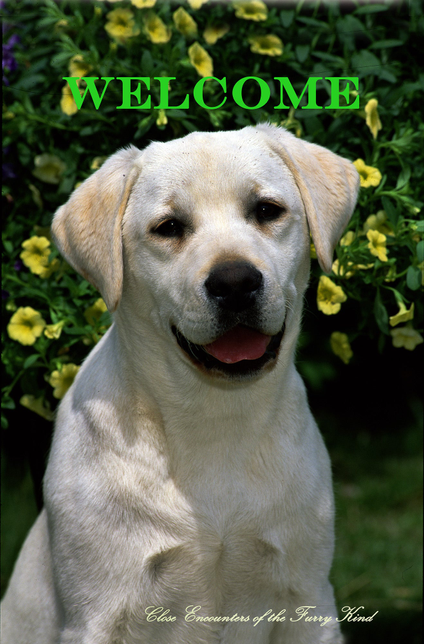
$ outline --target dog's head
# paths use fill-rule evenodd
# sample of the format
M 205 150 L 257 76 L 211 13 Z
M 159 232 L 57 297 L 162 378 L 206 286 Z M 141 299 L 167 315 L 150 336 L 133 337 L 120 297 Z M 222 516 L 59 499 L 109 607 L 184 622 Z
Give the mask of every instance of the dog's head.
M 183 360 L 212 375 L 236 376 L 257 374 L 275 364 L 281 342 L 288 335 L 296 336 L 309 267 L 310 231 L 322 270 L 330 272 L 333 251 L 354 209 L 359 183 L 358 173 L 350 162 L 319 146 L 302 141 L 280 128 L 263 125 L 235 132 L 195 133 L 169 143 L 153 143 L 142 152 L 133 147 L 117 152 L 73 193 L 68 202 L 57 211 L 52 228 L 56 243 L 68 262 L 100 291 L 110 311 L 119 308 L 129 312 L 130 317 L 155 326 L 158 335 L 168 335 Z

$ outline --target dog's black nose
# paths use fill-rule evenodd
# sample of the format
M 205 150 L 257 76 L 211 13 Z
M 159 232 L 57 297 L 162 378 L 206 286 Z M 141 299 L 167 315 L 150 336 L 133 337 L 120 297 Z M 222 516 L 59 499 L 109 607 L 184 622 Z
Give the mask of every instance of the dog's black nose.
M 255 297 L 256 293 L 262 284 L 263 277 L 261 272 L 248 262 L 242 261 L 229 261 L 218 265 L 213 269 L 205 282 L 205 286 L 209 296 L 215 300 L 222 308 L 234 312 L 244 311 L 255 303 Z

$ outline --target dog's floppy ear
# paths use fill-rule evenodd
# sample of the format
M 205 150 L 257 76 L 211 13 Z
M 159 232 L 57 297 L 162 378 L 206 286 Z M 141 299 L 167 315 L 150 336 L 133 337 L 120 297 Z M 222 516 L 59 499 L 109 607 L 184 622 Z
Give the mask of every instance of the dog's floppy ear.
M 283 129 L 267 125 L 261 125 L 256 128 L 271 139 L 270 145 L 281 157 L 292 173 L 302 197 L 310 230 L 321 268 L 327 273 L 331 272 L 333 252 L 353 212 L 356 203 L 359 186 L 359 174 L 351 162 L 318 145 L 304 141 Z
M 59 208 L 55 214 L 52 224 L 52 234 L 55 243 L 62 254 L 72 267 L 99 290 L 110 312 L 117 309 L 121 295 L 123 279 L 123 264 L 121 230 L 122 219 L 132 188 L 141 168 L 141 164 L 135 163 L 142 153 L 136 147 L 131 147 L 121 150 L 108 159 L 101 168 L 86 180 L 72 194 L 68 202 Z

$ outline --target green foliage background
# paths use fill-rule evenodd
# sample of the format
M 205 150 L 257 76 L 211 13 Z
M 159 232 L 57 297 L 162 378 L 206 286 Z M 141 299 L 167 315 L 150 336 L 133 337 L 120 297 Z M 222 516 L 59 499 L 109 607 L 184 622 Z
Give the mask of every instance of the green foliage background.
M 45 419 L 57 405 L 49 380 L 51 373 L 67 364 L 79 364 L 110 323 L 108 313 L 89 321 L 83 313 L 98 300 L 99 294 L 64 263 L 45 280 L 19 263 L 23 242 L 34 235 L 46 235 L 55 210 L 64 203 L 76 184 L 91 175 L 94 158 L 110 156 L 117 148 L 132 143 L 142 148 L 152 140 L 166 141 L 196 130 L 236 129 L 267 120 L 284 125 L 306 140 L 323 145 L 353 161 L 359 158 L 382 173 L 381 184 L 361 189 L 358 204 L 348 229 L 356 233 L 353 244 L 336 248 L 341 270 L 330 277 L 348 296 L 339 313 L 328 317 L 317 310 L 316 293 L 321 271 L 313 259 L 311 285 L 306 298 L 306 311 L 298 358 L 299 368 L 311 390 L 312 407 L 326 381 L 336 396 L 338 381 L 376 387 L 375 404 L 387 407 L 387 383 L 379 388 L 368 372 L 379 374 L 379 363 L 392 370 L 387 379 L 408 373 L 400 404 L 408 405 L 416 390 L 417 347 L 412 354 L 404 348 L 393 348 L 389 318 L 398 312 L 400 301 L 409 309 L 414 303 L 413 329 L 422 333 L 423 308 L 421 294 L 424 249 L 422 217 L 424 177 L 422 105 L 424 82 L 419 46 L 424 32 L 422 6 L 415 1 L 393 4 L 268 4 L 268 19 L 259 22 L 237 18 L 231 3 L 205 4 L 195 11 L 185 2 L 158 1 L 153 9 L 138 9 L 129 2 L 68 2 L 9 0 L 2 11 L 9 28 L 4 40 L 17 33 L 21 41 L 12 49 L 18 69 L 6 71 L 3 104 L 3 136 L 4 160 L 13 173 L 3 183 L 3 201 L 8 211 L 3 228 L 3 366 L 2 425 L 8 436 L 17 422 L 36 423 L 34 411 L 24 415 L 19 402 L 24 394 L 39 399 Z M 189 92 L 190 109 L 166 110 L 167 124 L 160 124 L 158 109 L 116 110 L 122 99 L 120 82 L 111 83 L 98 111 L 87 97 L 81 110 L 70 117 L 61 110 L 62 90 L 72 57 L 79 55 L 90 70 L 87 76 L 168 76 L 177 79 L 171 82 L 170 105 L 179 105 Z M 273 110 L 279 99 L 278 76 L 288 76 L 299 95 L 309 76 L 358 76 L 359 82 L 360 110 Z M 188 49 L 196 39 L 212 57 L 214 77 L 227 77 L 228 100 L 222 108 L 207 111 L 196 104 L 190 93 L 200 77 L 189 59 Z M 60 338 L 50 339 L 43 334 L 29 347 L 7 337 L 7 325 L 16 308 L 28 306 L 38 310 L 47 324 L 64 323 Z M 231 100 L 231 87 L 244 76 L 259 76 L 269 84 L 272 99 L 264 108 L 248 110 L 238 106 Z M 368 217 L 384 209 L 392 235 L 387 236 L 388 262 L 370 254 L 363 228 Z M 121 7 L 130 9 L 140 33 L 120 45 L 106 33 L 107 13 Z M 66 166 L 58 184 L 49 184 L 33 175 L 36 157 L 46 153 L 57 156 Z M 144 30 L 145 17 L 153 10 L 172 31 L 172 37 L 166 44 L 153 44 Z M 283 54 L 273 57 L 251 52 L 250 36 L 276 34 L 284 44 Z M 354 354 L 349 366 L 332 354 L 329 339 L 333 330 L 347 334 Z M 172 16 L 180 4 L 198 23 L 197 37 L 186 37 L 176 29 Z M 364 108 L 375 97 L 382 126 L 375 139 L 366 124 Z M 211 46 L 201 36 L 210 24 L 227 23 L 230 31 Z M 212 106 L 225 98 L 215 82 L 205 86 L 205 98 Z M 48 424 L 38 464 L 31 466 L 39 480 L 51 430 Z M 329 105 L 329 82 L 318 82 L 318 104 Z M 245 103 L 255 105 L 258 98 L 254 84 L 244 86 Z M 159 104 L 159 85 L 152 80 L 152 106 Z M 331 444 L 333 434 L 325 412 L 320 414 Z M 416 454 L 420 444 L 412 437 L 405 451 Z M 347 266 L 371 265 L 348 276 Z M 417 426 L 417 415 L 411 414 L 408 431 Z M 376 420 L 389 424 L 387 408 Z M 344 570 L 361 575 L 346 559 Z M 52 246 L 50 260 L 59 256 Z M 364 436 L 372 430 L 365 424 Z M 410 472 L 417 473 L 415 460 Z M 346 443 L 346 456 L 352 447 Z

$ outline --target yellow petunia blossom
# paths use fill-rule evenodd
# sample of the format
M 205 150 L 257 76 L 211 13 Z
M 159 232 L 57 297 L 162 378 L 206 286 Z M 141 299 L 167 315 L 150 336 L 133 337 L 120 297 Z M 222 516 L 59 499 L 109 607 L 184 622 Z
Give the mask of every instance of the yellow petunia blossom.
M 356 233 L 353 231 L 348 231 L 340 240 L 340 245 L 343 246 L 348 246 L 352 244 L 356 237 Z
M 88 74 L 92 69 L 91 65 L 85 62 L 81 55 L 74 55 L 70 60 L 68 68 L 70 76 L 77 77 L 81 78 L 88 75 Z
M 7 331 L 10 338 L 19 342 L 23 345 L 29 346 L 34 344 L 38 337 L 40 337 L 46 324 L 40 313 L 35 310 L 31 307 L 20 307 L 11 318 L 7 327 Z
M 376 230 L 369 230 L 366 235 L 369 240 L 368 247 L 372 255 L 376 256 L 383 262 L 388 261 L 387 255 L 386 240 L 386 236 Z
M 149 39 L 155 44 L 162 44 L 167 43 L 170 39 L 172 35 L 171 29 L 167 27 L 160 17 L 153 12 L 149 12 L 144 18 L 144 25 L 146 34 Z
M 210 25 L 204 30 L 203 35 L 204 40 L 210 45 L 213 45 L 229 31 L 229 27 L 226 23 L 225 25 L 215 25 L 217 26 Z
M 78 112 L 78 108 L 77 106 L 70 87 L 67 82 L 62 89 L 62 97 L 60 103 L 61 111 L 69 116 L 71 116 Z M 81 94 L 82 94 L 82 90 L 79 90 Z
M 199 75 L 203 77 L 208 77 L 213 76 L 213 62 L 211 57 L 201 45 L 196 41 L 188 50 L 190 62 L 195 68 Z
M 32 273 L 39 275 L 42 278 L 49 278 L 53 271 L 59 268 L 60 263 L 58 259 L 55 259 L 49 263 L 50 247 L 50 241 L 45 237 L 34 236 L 22 243 L 24 250 L 20 255 L 20 257 L 25 265 L 30 269 Z
M 340 265 L 339 260 L 334 260 L 332 267 L 332 271 L 335 275 L 339 277 L 343 277 L 349 279 L 354 275 L 354 271 L 348 269 L 353 269 L 355 265 L 351 262 L 347 262 L 347 266 Z
M 187 37 L 193 37 L 197 35 L 197 25 L 193 18 L 188 13 L 183 7 L 179 7 L 173 14 L 173 20 L 176 27 L 178 31 L 182 34 Z
M 42 396 L 36 399 L 34 395 L 23 395 L 20 400 L 20 404 L 30 410 L 36 413 L 47 420 L 52 421 L 54 418 L 54 412 L 51 411 L 50 406 L 48 402 L 44 400 Z
M 279 37 L 271 34 L 267 35 L 261 36 L 255 36 L 248 39 L 248 41 L 251 46 L 250 48 L 253 53 L 257 53 L 262 55 L 277 56 L 281 55 L 283 51 L 283 43 Z
M 95 157 L 91 163 L 90 168 L 92 170 L 97 170 L 101 167 L 108 157 L 106 156 L 97 156 L 99 157 Z
M 80 368 L 72 363 L 68 363 L 70 364 L 63 365 L 60 371 L 58 370 L 53 371 L 49 378 L 49 384 L 54 388 L 53 395 L 55 398 L 60 399 L 62 398 L 71 386 Z
M 234 3 L 235 14 L 237 18 L 248 20 L 259 21 L 263 21 L 267 19 L 268 11 L 266 4 L 260 0 L 242 0 Z
M 59 322 L 54 324 L 46 325 L 45 329 L 44 330 L 44 335 L 49 339 L 59 339 L 63 328 L 65 324 L 65 321 L 61 321 Z
M 414 350 L 417 345 L 423 343 L 423 339 L 420 333 L 413 329 L 411 325 L 406 326 L 391 330 L 390 333 L 392 336 L 392 343 L 394 347 L 399 348 L 404 348 L 411 351 Z
M 380 210 L 375 214 L 370 215 L 366 220 L 364 224 L 363 229 L 364 235 L 370 230 L 376 230 L 381 233 L 385 235 L 394 236 L 394 233 L 390 223 L 387 220 L 387 216 L 384 210 Z
M 165 110 L 161 109 L 160 108 L 156 121 L 156 125 L 158 126 L 162 126 L 167 125 L 168 121 Z
M 193 10 L 197 10 L 204 4 L 209 0 L 187 0 L 188 2 L 188 3 Z
M 352 163 L 356 168 L 360 176 L 360 187 L 378 186 L 381 182 L 382 176 L 378 169 L 370 166 L 366 166 L 362 159 L 358 159 Z
M 131 0 L 131 4 L 140 9 L 151 8 L 156 4 L 156 0 Z
M 125 44 L 129 38 L 139 35 L 140 31 L 136 26 L 133 14 L 131 10 L 122 8 L 117 8 L 106 14 L 108 22 L 106 23 L 105 28 L 110 37 L 120 44 Z
M 20 257 L 25 265 L 31 270 L 31 272 L 38 275 L 44 271 L 48 264 L 48 260 L 50 253 L 50 241 L 45 237 L 34 236 L 22 243 L 24 250 L 20 255 Z
M 365 108 L 366 120 L 366 124 L 369 128 L 371 132 L 374 139 L 377 139 L 378 131 L 382 129 L 382 125 L 378 113 L 378 102 L 376 99 L 372 99 L 367 102 Z
M 339 357 L 347 365 L 353 354 L 347 335 L 343 333 L 339 332 L 332 332 L 330 339 L 330 343 L 333 353 Z
M 102 298 L 98 298 L 94 304 L 86 309 L 84 316 L 87 321 L 90 325 L 95 326 L 100 319 L 103 314 L 108 310 L 106 304 Z
M 337 286 L 328 276 L 321 276 L 319 282 L 317 294 L 317 303 L 318 309 L 328 316 L 339 312 L 341 307 L 341 303 L 345 302 L 347 298 L 341 287 Z
M 399 310 L 397 314 L 389 318 L 389 322 L 391 326 L 395 326 L 400 323 L 408 321 L 413 319 L 414 315 L 414 302 L 411 306 L 409 310 L 408 310 L 403 302 L 398 302 Z
M 58 184 L 66 168 L 66 164 L 61 159 L 55 155 L 45 153 L 35 157 L 34 161 L 35 169 L 31 172 L 34 176 L 44 182 L 51 184 Z

